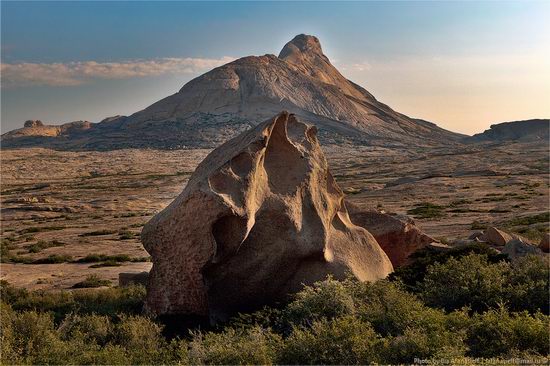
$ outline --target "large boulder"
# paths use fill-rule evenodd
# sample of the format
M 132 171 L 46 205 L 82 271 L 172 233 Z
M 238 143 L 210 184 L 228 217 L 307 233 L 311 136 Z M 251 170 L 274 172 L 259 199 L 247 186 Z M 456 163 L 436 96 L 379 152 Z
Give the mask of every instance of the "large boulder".
M 329 172 L 326 160 L 316 137 L 316 129 L 298 121 L 294 115 L 284 112 L 274 118 L 258 125 L 212 151 L 197 168 L 184 190 L 171 204 L 147 223 L 142 232 L 143 244 L 152 257 L 153 265 L 148 282 L 148 290 L 145 307 L 150 313 L 167 315 L 182 314 L 208 316 L 212 322 L 223 319 L 238 311 L 246 311 L 287 299 L 287 295 L 298 291 L 304 286 L 332 274 L 335 278 L 344 278 L 349 272 L 362 281 L 372 281 L 386 277 L 393 269 L 391 262 L 370 233 L 350 221 L 344 200 L 344 195 Z
M 408 257 L 413 253 L 420 249 L 425 247 L 432 243 L 438 241 L 424 233 L 417 227 L 411 219 L 405 218 L 401 218 L 383 213 L 373 210 L 363 210 L 354 205 L 348 204 L 348 209 L 351 220 L 355 224 L 365 228 L 371 233 L 388 256 L 394 267 L 399 267 L 408 263 Z

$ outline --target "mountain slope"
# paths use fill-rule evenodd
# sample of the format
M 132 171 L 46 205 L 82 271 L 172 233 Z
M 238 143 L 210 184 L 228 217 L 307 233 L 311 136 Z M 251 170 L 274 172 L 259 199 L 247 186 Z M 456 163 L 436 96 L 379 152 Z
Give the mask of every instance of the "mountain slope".
M 317 37 L 305 35 L 298 35 L 284 46 L 278 57 L 274 55 L 244 57 L 210 71 L 190 81 L 177 92 L 128 117 L 112 118 L 93 125 L 84 132 L 80 129 L 75 133 L 62 133 L 57 136 L 39 136 L 40 127 L 34 127 L 34 136 L 15 137 L 23 131 L 3 135 L 2 146 L 43 144 L 51 146 L 90 148 L 155 147 L 159 148 L 210 147 L 215 146 L 238 133 L 273 116 L 284 109 L 300 116 L 303 120 L 318 126 L 320 139 L 326 143 L 336 142 L 365 143 L 405 146 L 409 144 L 422 145 L 439 145 L 460 141 L 464 136 L 444 130 L 431 123 L 410 118 L 377 101 L 371 93 L 343 77 L 323 53 Z

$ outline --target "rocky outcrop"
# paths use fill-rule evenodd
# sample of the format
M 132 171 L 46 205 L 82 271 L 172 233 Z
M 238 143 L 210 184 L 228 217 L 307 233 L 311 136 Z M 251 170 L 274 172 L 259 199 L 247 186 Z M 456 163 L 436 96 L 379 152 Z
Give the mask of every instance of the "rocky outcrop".
M 425 234 L 417 227 L 411 219 L 393 216 L 373 210 L 362 210 L 358 207 L 354 205 L 348 204 L 348 209 L 350 217 L 353 223 L 367 229 L 375 238 L 381 247 L 389 257 L 394 267 L 399 267 L 408 263 L 408 257 L 419 249 L 423 248 L 436 241 L 436 240 Z
M 24 122 L 24 127 L 29 128 L 40 127 L 44 126 L 43 122 L 39 120 L 28 120 Z
M 466 141 L 478 142 L 483 141 L 499 142 L 508 141 L 538 141 L 546 143 L 550 140 L 550 119 L 534 119 L 530 120 L 507 122 L 491 125 L 490 129 L 466 139 Z
M 350 220 L 342 192 L 329 172 L 327 163 L 316 137 L 316 129 L 298 121 L 293 114 L 283 113 L 232 139 L 210 153 L 194 172 L 183 192 L 166 208 L 147 223 L 142 232 L 143 244 L 152 257 L 153 265 L 149 278 L 146 309 L 155 314 L 189 314 L 207 316 L 213 321 L 226 318 L 234 312 L 249 310 L 286 299 L 289 294 L 300 290 L 301 286 L 325 278 L 328 274 L 342 279 L 349 272 L 362 281 L 372 281 L 386 277 L 393 269 L 390 260 L 370 233 Z

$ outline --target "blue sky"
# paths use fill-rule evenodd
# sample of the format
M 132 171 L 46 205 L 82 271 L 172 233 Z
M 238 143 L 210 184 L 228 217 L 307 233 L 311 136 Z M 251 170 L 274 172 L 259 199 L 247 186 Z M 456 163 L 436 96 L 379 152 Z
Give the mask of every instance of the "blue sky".
M 186 82 L 213 67 L 238 57 L 271 53 L 277 54 L 286 42 L 299 33 L 313 34 L 319 38 L 326 54 L 344 75 L 365 87 L 379 99 L 402 113 L 436 122 L 441 126 L 458 132 L 475 133 L 496 122 L 550 116 L 550 1 L 488 2 L 132 2 L 1 2 L 2 83 L 2 132 L 21 126 L 25 119 L 40 119 L 48 123 L 59 123 L 82 119 L 97 121 L 111 115 L 132 113 L 176 91 Z

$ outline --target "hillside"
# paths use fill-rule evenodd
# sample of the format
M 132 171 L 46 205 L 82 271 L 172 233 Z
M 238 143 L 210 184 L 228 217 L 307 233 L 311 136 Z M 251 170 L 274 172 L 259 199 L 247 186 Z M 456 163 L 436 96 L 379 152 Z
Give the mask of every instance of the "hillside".
M 303 120 L 318 127 L 320 140 L 325 143 L 368 143 L 373 145 L 396 146 L 418 145 L 425 146 L 443 145 L 461 140 L 465 136 L 442 129 L 432 123 L 408 117 L 380 102 L 367 90 L 347 79 L 334 67 L 323 53 L 320 42 L 315 36 L 299 35 L 284 46 L 279 55 L 248 56 L 214 69 L 188 82 L 177 92 L 130 116 L 117 116 L 83 127 L 81 122 L 69 124 L 53 133 L 51 126 L 35 126 L 9 132 L 2 136 L 2 147 L 39 146 L 74 149 L 109 149 L 131 147 L 180 148 L 197 147 L 212 147 L 284 110 L 294 113 Z

